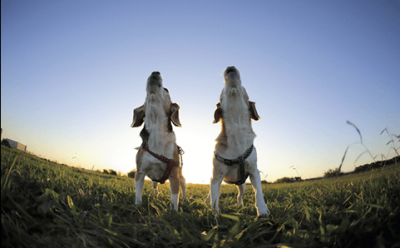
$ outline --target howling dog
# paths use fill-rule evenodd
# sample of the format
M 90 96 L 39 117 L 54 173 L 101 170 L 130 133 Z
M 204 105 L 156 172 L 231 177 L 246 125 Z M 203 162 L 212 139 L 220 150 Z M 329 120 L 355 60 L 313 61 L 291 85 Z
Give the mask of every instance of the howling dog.
M 146 89 L 147 94 L 144 105 L 133 110 L 133 122 L 131 127 L 139 127 L 145 123 L 140 135 L 142 139 L 142 144 L 138 149 L 136 157 L 136 166 L 135 185 L 136 191 L 135 202 L 136 206 L 142 203 L 142 194 L 145 176 L 147 176 L 153 181 L 152 184 L 155 194 L 158 195 L 158 183 L 164 184 L 168 178 L 170 182 L 171 201 L 170 208 L 178 211 L 179 195 L 179 187 L 182 188 L 183 199 L 188 200 L 185 193 L 186 187 L 185 179 L 182 174 L 182 168 L 180 165 L 180 156 L 183 152 L 176 142 L 175 134 L 172 128 L 172 124 L 181 128 L 179 117 L 179 112 L 180 106 L 176 103 L 172 103 L 168 90 L 162 86 L 162 78 L 159 72 L 155 71 L 148 77 Z
M 214 113 L 214 123 L 221 122 L 222 129 L 216 140 L 215 151 L 213 159 L 213 174 L 210 187 L 210 193 L 205 202 L 211 201 L 211 210 L 215 209 L 215 214 L 219 214 L 219 209 L 218 204 L 220 193 L 220 186 L 223 180 L 227 183 L 236 185 L 239 191 L 237 199 L 238 208 L 243 206 L 243 196 L 245 189 L 245 181 L 249 175 L 255 194 L 255 198 L 257 213 L 259 217 L 266 217 L 270 212 L 264 200 L 259 172 L 257 166 L 257 153 L 253 143 L 256 136 L 252 129 L 251 123 L 251 119 L 256 120 L 260 119 L 255 107 L 255 103 L 250 101 L 247 93 L 241 82 L 239 70 L 233 67 L 227 67 L 223 74 L 225 87 L 223 89 L 220 96 L 220 100 Z

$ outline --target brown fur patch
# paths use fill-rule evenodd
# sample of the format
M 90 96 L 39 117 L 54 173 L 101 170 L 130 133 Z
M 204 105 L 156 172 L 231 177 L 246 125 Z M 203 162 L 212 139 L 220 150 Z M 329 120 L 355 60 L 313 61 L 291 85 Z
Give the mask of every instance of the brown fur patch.
M 172 103 L 170 109 L 170 119 L 175 126 L 181 127 L 181 125 L 179 117 L 179 112 L 180 106 L 176 103 Z
M 223 116 L 222 109 L 220 107 L 220 103 L 218 103 L 216 104 L 217 108 L 214 113 L 214 119 L 213 124 L 217 123 L 221 120 Z
M 132 127 L 138 127 L 142 125 L 144 121 L 145 115 L 145 105 L 141 105 L 141 106 L 133 110 L 133 122 L 131 126 Z
M 180 180 L 179 175 L 179 169 L 178 167 L 174 167 L 172 170 L 170 177 L 171 190 L 172 194 L 178 194 L 179 192 L 179 184 Z
M 175 147 L 173 155 L 173 160 L 178 161 L 179 161 L 179 152 L 176 144 L 175 143 Z
M 217 142 L 216 147 L 216 151 L 217 153 L 221 153 L 223 152 L 227 149 L 228 143 L 227 138 L 225 125 L 223 119 L 221 122 L 221 131 L 219 135 L 216 140 Z
M 170 177 L 171 189 L 172 193 L 175 194 L 179 193 L 179 179 L 180 181 L 179 172 L 180 168 L 178 167 L 174 167 L 172 170 Z M 175 143 L 174 155 L 173 153 L 173 158 L 175 161 L 179 161 L 179 156 L 178 149 Z
M 182 173 L 182 169 L 180 166 L 179 171 L 179 176 L 180 178 L 184 178 L 183 174 Z
M 255 105 L 255 102 L 250 101 L 248 102 L 250 107 L 249 108 L 251 115 L 251 119 L 255 120 L 257 121 L 261 119 L 257 112 Z

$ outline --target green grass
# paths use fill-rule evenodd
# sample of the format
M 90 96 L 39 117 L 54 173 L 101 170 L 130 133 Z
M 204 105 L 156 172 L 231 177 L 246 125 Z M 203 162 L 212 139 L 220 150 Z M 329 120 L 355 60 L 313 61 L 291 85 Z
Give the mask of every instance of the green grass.
M 221 217 L 216 218 L 210 210 L 210 206 L 204 202 L 209 190 L 209 185 L 188 184 L 187 193 L 190 201 L 186 202 L 181 198 L 178 212 L 169 210 L 170 196 L 168 183 L 159 186 L 160 194 L 155 198 L 150 182 L 145 183 L 143 202 L 139 207 L 134 205 L 135 192 L 134 179 L 97 173 L 92 173 L 43 160 L 15 149 L 11 149 L 1 146 L 1 234 L 2 246 L 10 247 L 220 247 L 399 247 L 395 240 L 400 240 L 400 164 L 364 173 L 329 179 L 288 184 L 273 184 L 263 185 L 264 196 L 271 213 L 268 218 L 257 219 L 254 204 L 254 193 L 250 186 L 246 186 L 243 208 L 238 209 L 236 205 L 237 187 L 222 184 L 220 202 Z

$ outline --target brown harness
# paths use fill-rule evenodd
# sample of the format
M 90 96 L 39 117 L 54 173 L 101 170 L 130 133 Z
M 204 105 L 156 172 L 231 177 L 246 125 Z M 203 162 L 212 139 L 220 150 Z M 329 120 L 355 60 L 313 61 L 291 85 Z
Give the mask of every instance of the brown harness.
M 158 180 L 153 180 L 151 181 L 157 182 L 161 184 L 164 184 L 167 179 L 168 179 L 173 167 L 179 167 L 179 161 L 176 161 L 172 159 L 169 159 L 162 155 L 159 155 L 149 150 L 148 146 L 144 143 L 143 142 L 142 148 L 149 153 L 154 157 L 163 162 L 167 164 L 167 167 L 162 178 Z M 179 156 L 180 154 L 181 166 L 183 166 L 182 156 L 184 153 L 183 149 L 177 145 Z

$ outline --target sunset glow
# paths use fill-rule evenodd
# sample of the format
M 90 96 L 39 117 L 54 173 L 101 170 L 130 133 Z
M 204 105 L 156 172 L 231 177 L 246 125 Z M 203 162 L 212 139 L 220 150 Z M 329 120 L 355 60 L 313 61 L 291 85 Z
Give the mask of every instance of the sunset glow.
M 354 122 L 362 133 L 364 143 L 374 156 L 394 157 L 387 134 L 379 135 L 385 127 L 393 134 L 400 135 L 400 119 L 398 97 L 400 90 L 400 30 L 399 5 L 397 1 L 284 1 L 181 2 L 159 1 L 151 2 L 125 1 L 21 1 L 1 0 L 1 116 L 2 138 L 10 138 L 26 145 L 29 151 L 46 158 L 77 167 L 96 170 L 111 169 L 125 173 L 135 168 L 136 147 L 142 143 L 139 134 L 141 128 L 131 128 L 132 110 L 144 103 L 146 80 L 152 71 L 160 71 L 173 101 L 179 104 L 182 128 L 174 127 L 177 143 L 185 150 L 183 171 L 188 183 L 209 183 L 212 173 L 212 159 L 216 137 L 220 131 L 220 124 L 212 124 L 215 107 L 223 87 L 222 71 L 228 66 L 234 66 L 240 71 L 243 85 L 256 105 L 261 121 L 252 121 L 261 178 L 271 182 L 284 176 L 319 177 L 327 170 L 338 167 L 347 146 L 359 141 L 358 132 L 345 121 Z M 372 162 L 371 156 L 364 155 L 354 164 L 355 159 L 366 149 L 355 144 L 349 151 L 342 170 L 351 171 L 357 165 Z

